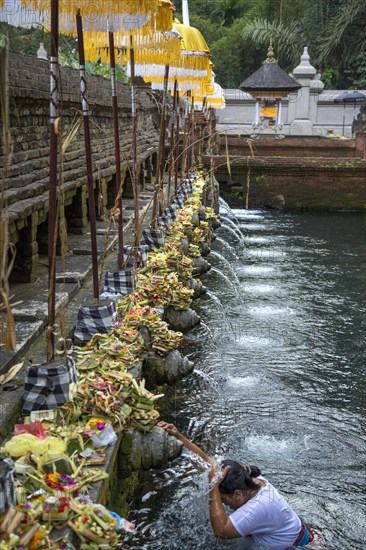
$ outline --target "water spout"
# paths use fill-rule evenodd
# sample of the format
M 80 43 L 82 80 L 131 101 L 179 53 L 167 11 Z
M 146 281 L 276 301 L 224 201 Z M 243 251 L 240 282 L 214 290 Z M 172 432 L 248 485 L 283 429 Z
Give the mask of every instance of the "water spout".
M 234 280 L 238 287 L 242 287 L 239 279 L 234 269 L 228 260 L 223 256 L 219 253 L 214 251 L 211 251 L 211 257 L 217 257 L 219 261 L 223 262 L 228 269 L 232 275 Z
M 206 297 L 210 298 L 217 306 L 219 310 L 223 315 L 228 328 L 232 330 L 232 325 L 229 319 L 228 319 L 226 311 L 224 306 L 221 301 L 216 295 L 215 293 L 208 289 L 207 290 L 205 296 Z M 213 334 L 211 328 L 210 330 L 211 334 Z M 202 324 L 202 320 L 200 324 L 201 326 Z M 204 323 L 203 326 L 205 326 Z
M 221 197 L 219 197 L 219 203 L 220 207 L 224 208 L 234 219 L 235 217 L 235 215 L 230 207 L 225 200 Z
M 242 303 L 242 296 L 239 290 L 226 274 L 223 273 L 218 269 L 214 267 L 212 267 L 210 271 L 211 274 L 213 272 L 218 274 L 221 278 L 225 280 L 228 285 L 232 287 L 235 292 L 236 295 L 240 300 Z
M 243 236 L 241 232 L 236 228 L 235 224 L 233 224 L 236 229 L 235 231 L 232 227 L 231 227 L 225 223 L 222 223 L 221 228 L 221 229 L 225 229 L 231 233 L 241 242 L 243 241 Z M 228 219 L 225 221 L 229 221 Z
M 207 382 L 217 391 L 218 391 L 218 385 L 217 383 L 212 376 L 199 369 L 195 368 L 194 371 L 194 373 L 201 377 L 201 378 Z
M 229 251 L 235 259 L 235 260 L 239 260 L 239 256 L 236 253 L 233 247 L 228 242 L 221 238 L 222 237 L 217 236 L 216 239 L 216 241 L 222 244 L 223 246 L 224 247 L 229 250 Z

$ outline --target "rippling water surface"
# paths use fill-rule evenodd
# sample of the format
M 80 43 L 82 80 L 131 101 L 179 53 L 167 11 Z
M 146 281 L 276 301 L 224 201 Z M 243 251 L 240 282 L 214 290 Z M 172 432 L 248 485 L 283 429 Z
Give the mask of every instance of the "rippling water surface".
M 235 217 L 223 208 L 224 225 L 218 231 L 211 258 L 213 268 L 203 280 L 210 292 L 194 304 L 204 323 L 188 335 L 198 343 L 193 350 L 196 373 L 168 389 L 162 413 L 164 419 L 174 421 L 182 432 L 217 457 L 227 456 L 259 465 L 263 472 L 288 500 L 297 512 L 311 523 L 328 549 L 366 549 L 365 443 L 363 430 L 365 417 L 366 261 L 366 217 L 358 214 L 294 214 L 255 210 L 233 210 Z M 218 541 L 212 534 L 208 509 L 207 474 L 198 470 L 186 453 L 164 470 L 148 472 L 144 475 L 141 492 L 134 502 L 131 517 L 138 526 L 137 536 L 130 543 L 131 547 L 149 550 L 247 548 L 245 541 Z

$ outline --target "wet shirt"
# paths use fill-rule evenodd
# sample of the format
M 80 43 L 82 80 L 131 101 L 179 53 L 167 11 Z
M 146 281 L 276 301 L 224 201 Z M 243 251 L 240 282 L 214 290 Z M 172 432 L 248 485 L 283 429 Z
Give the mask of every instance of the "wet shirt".
M 254 497 L 230 515 L 230 519 L 233 525 L 240 535 L 244 537 L 251 536 L 254 542 L 262 547 L 268 548 L 272 550 L 283 550 L 290 547 L 296 539 L 301 529 L 301 522 L 299 518 L 287 502 L 269 482 L 261 476 L 257 477 L 266 483 L 266 486 L 261 489 Z

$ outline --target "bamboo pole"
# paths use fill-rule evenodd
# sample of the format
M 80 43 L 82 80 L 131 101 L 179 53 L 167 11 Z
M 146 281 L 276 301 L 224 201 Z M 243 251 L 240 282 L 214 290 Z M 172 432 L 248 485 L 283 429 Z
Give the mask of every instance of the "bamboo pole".
M 174 133 L 175 129 L 175 122 L 177 114 L 177 80 L 175 79 L 174 83 L 173 100 L 172 115 L 170 126 L 170 134 L 169 157 L 169 161 L 168 182 L 167 203 L 170 204 L 171 189 L 172 177 L 173 169 L 175 161 Z
M 112 100 L 112 107 L 114 131 L 115 162 L 116 170 L 116 197 L 119 197 L 117 206 L 119 210 L 117 225 L 118 227 L 118 248 L 117 261 L 118 269 L 122 269 L 124 262 L 124 245 L 123 222 L 123 204 L 121 188 L 122 187 L 121 168 L 121 161 L 120 144 L 119 129 L 118 104 L 116 78 L 115 63 L 115 56 L 114 33 L 109 31 L 109 44 L 110 56 L 111 78 Z
M 86 161 L 88 194 L 89 214 L 91 238 L 92 261 L 94 300 L 99 301 L 99 290 L 98 267 L 96 229 L 96 217 L 94 191 L 90 132 L 89 115 L 89 106 L 88 102 L 85 64 L 84 41 L 82 19 L 79 9 L 77 12 L 76 19 L 78 41 L 80 80 L 80 87 L 84 129 L 84 137 Z
M 47 347 L 47 357 L 49 361 L 53 360 L 55 355 L 55 341 L 54 330 L 56 311 L 56 265 L 57 217 L 57 173 L 58 149 L 57 120 L 59 116 L 58 99 L 58 67 L 59 27 L 59 11 L 58 0 L 51 0 L 51 31 L 50 62 L 50 173 L 48 207 L 48 255 L 49 259 L 48 270 L 48 324 Z
M 161 200 L 159 204 L 159 215 L 163 214 L 162 213 L 163 201 L 164 191 L 163 193 L 164 183 L 165 159 L 166 126 L 168 104 L 167 99 L 168 91 L 169 65 L 166 65 L 165 69 L 164 82 L 164 91 L 163 108 L 162 117 L 161 140 L 162 140 L 161 147 L 160 172 L 160 194 Z
M 159 147 L 158 150 L 158 158 L 156 174 L 152 214 L 152 220 L 154 224 L 161 212 L 163 188 L 163 184 L 165 160 L 165 144 L 166 122 L 167 96 L 169 72 L 169 65 L 165 65 L 165 70 L 164 79 L 163 98 L 160 122 Z
M 187 137 L 189 134 L 189 116 L 188 112 L 189 110 L 189 106 L 188 101 L 186 101 L 185 106 L 185 111 L 183 131 L 183 142 L 182 146 L 183 146 L 182 156 L 181 173 L 181 178 L 182 176 L 183 178 L 187 171 L 188 157 L 188 146 L 187 148 L 188 142 Z
M 175 160 L 174 173 L 175 171 L 174 185 L 175 193 L 177 192 L 178 186 L 178 182 L 179 160 L 179 156 L 180 134 L 180 103 L 178 85 L 177 86 L 176 92 L 177 96 L 177 100 L 176 109 L 177 109 L 176 116 L 176 129 L 175 152 Z
M 139 203 L 140 203 L 139 192 L 138 169 L 137 140 L 138 121 L 137 116 L 136 94 L 135 79 L 135 60 L 132 34 L 130 37 L 130 54 L 131 76 L 131 105 L 132 127 L 132 183 L 134 198 L 134 243 L 135 247 L 139 247 L 140 236 Z
M 191 124 L 190 145 L 190 151 L 191 155 L 190 162 L 190 168 L 194 167 L 195 165 L 195 153 L 196 131 L 196 126 L 194 112 L 194 98 L 192 95 L 191 102 Z
M 190 104 L 190 100 L 188 100 L 187 103 L 187 118 L 186 116 L 187 122 L 185 140 L 185 165 L 184 170 L 185 176 L 188 176 L 189 171 L 190 167 L 190 147 L 191 125 Z M 188 97 L 190 98 L 190 90 L 188 93 Z

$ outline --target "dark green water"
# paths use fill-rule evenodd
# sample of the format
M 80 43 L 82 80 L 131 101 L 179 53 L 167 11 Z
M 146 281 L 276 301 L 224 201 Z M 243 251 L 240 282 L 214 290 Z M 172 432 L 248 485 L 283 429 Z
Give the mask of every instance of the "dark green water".
M 222 207 L 223 226 L 218 230 L 210 260 L 214 269 L 203 279 L 210 292 L 195 305 L 204 323 L 187 336 L 198 344 L 192 349 L 197 372 L 168 390 L 163 419 L 174 421 L 182 432 L 204 447 L 210 454 L 240 459 L 259 465 L 264 475 L 279 489 L 295 510 L 312 524 L 328 549 L 366 549 L 365 435 L 364 431 L 366 370 L 365 352 L 366 326 L 366 216 L 356 214 L 293 214 L 255 210 L 234 210 L 235 219 Z M 196 469 L 186 454 L 163 471 L 149 472 L 144 476 L 141 494 L 135 500 L 131 517 L 138 527 L 137 535 L 130 543 L 132 547 L 152 550 L 248 548 L 244 541 L 217 541 L 212 533 L 208 511 L 207 474 Z

